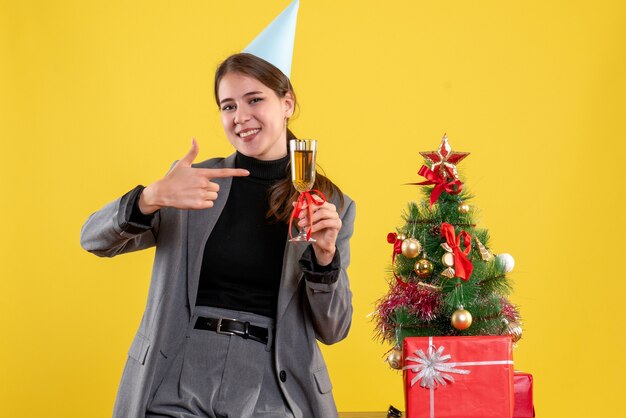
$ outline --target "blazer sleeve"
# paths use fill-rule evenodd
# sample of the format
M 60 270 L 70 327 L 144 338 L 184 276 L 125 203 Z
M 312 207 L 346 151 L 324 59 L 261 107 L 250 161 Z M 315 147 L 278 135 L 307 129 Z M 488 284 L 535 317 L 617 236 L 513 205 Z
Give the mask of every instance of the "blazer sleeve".
M 337 239 L 336 246 L 339 253 L 339 261 L 340 265 L 337 280 L 319 282 L 311 280 L 305 280 L 306 286 L 306 295 L 311 311 L 312 319 L 317 339 L 325 344 L 332 344 L 342 340 L 346 337 L 351 326 L 352 312 L 352 297 L 347 272 L 350 261 L 350 246 L 349 242 L 354 230 L 355 204 L 352 200 L 346 198 L 347 204 L 342 217 L 342 226 Z
M 126 194 L 110 203 L 91 215 L 83 225 L 80 237 L 81 246 L 86 250 L 101 257 L 112 257 L 123 253 L 141 250 L 155 245 L 160 222 L 160 214 L 158 210 L 152 217 L 146 216 L 138 217 L 136 206 L 139 196 L 143 190 L 143 186 L 138 186 Z

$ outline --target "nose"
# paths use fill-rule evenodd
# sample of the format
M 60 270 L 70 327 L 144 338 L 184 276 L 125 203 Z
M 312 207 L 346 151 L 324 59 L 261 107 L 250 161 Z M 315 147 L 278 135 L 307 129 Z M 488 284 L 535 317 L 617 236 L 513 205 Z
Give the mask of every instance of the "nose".
M 238 107 L 235 112 L 234 116 L 234 120 L 233 120 L 235 125 L 244 123 L 251 119 L 249 113 L 244 110 L 240 107 Z

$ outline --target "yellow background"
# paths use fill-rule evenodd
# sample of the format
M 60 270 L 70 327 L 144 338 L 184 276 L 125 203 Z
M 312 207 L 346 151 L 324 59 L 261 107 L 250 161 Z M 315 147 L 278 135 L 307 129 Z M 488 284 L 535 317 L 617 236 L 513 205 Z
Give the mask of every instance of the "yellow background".
M 298 135 L 320 139 L 320 166 L 359 204 L 350 271 L 355 307 L 352 332 L 345 342 L 324 349 L 340 411 L 386 410 L 389 403 L 403 407 L 401 376 L 382 362 L 388 346 L 373 341 L 373 324 L 366 318 L 387 288 L 384 276 L 392 253 L 384 237 L 398 225 L 406 202 L 419 199 L 418 189 L 401 184 L 418 180 L 419 152 L 435 149 L 445 131 L 454 149 L 473 153 L 459 166 L 482 214 L 479 224 L 491 230 L 493 250 L 515 255 L 514 298 L 524 317 L 525 335 L 515 352 L 516 368 L 534 373 L 538 417 L 617 417 L 626 413 L 623 399 L 625 286 L 623 267 L 625 96 L 626 7 L 623 1 L 323 1 L 303 0 L 300 9 L 292 77 L 300 102 L 300 115 L 291 126 Z M 109 417 L 127 351 L 145 305 L 153 251 L 100 260 L 79 247 L 79 229 L 89 214 L 136 185 L 156 180 L 188 150 L 192 136 L 199 140 L 201 159 L 231 154 L 211 93 L 213 71 L 220 60 L 244 47 L 287 5 L 289 1 L 28 1 L 0 2 L 0 359 L 0 416 Z

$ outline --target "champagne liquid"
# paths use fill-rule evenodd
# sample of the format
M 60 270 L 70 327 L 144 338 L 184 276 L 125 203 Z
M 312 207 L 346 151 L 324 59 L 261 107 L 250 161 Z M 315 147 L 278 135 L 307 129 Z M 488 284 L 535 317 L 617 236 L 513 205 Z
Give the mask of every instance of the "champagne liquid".
M 310 190 L 313 186 L 315 178 L 315 167 L 313 159 L 313 151 L 307 150 L 298 150 L 293 151 L 292 164 L 292 181 L 297 191 L 302 192 Z

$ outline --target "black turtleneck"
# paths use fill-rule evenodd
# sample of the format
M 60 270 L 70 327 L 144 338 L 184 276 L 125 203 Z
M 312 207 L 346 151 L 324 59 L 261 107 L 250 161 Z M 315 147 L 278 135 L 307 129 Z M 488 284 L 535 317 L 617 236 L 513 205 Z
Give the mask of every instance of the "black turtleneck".
M 278 292 L 281 276 L 284 251 L 289 227 L 283 222 L 277 222 L 267 219 L 266 215 L 269 208 L 268 197 L 268 188 L 273 184 L 287 175 L 288 156 L 274 161 L 261 161 L 237 153 L 234 167 L 247 169 L 251 174 L 246 177 L 234 177 L 226 204 L 205 246 L 203 258 L 196 304 L 220 307 L 251 312 L 270 317 L 275 317 Z

